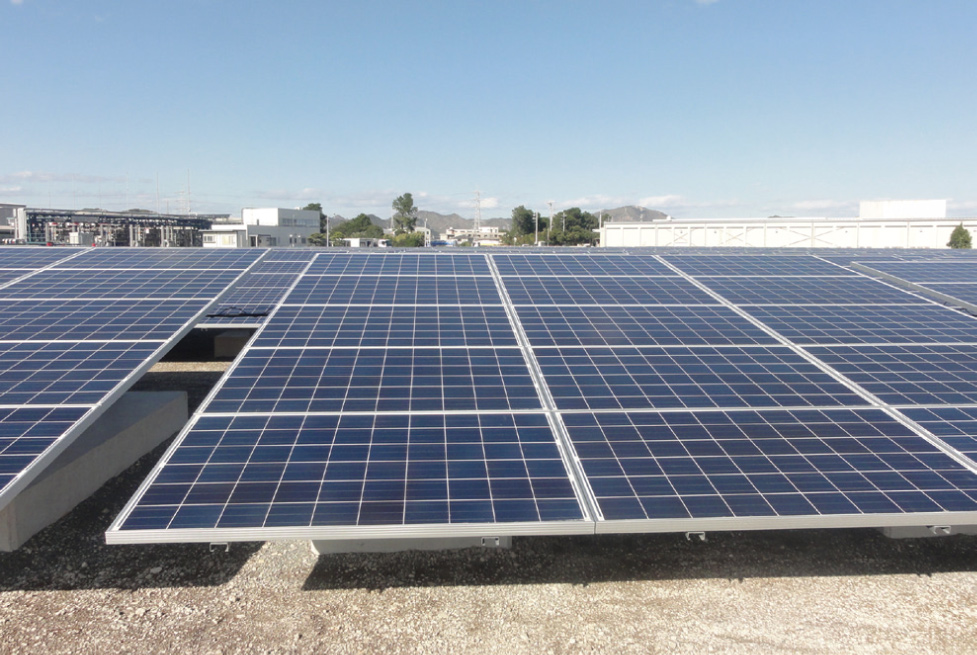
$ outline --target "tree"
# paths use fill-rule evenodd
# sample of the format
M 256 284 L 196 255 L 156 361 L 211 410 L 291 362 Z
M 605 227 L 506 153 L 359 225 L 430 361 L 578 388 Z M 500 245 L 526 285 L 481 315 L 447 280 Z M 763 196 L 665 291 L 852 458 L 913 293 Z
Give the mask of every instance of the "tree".
M 393 201 L 392 208 L 396 211 L 393 217 L 394 231 L 396 235 L 413 232 L 416 224 L 418 210 L 414 204 L 413 198 L 411 193 L 405 193 Z
M 345 238 L 383 238 L 383 229 L 377 225 L 374 224 L 368 215 L 362 213 L 355 217 L 336 226 L 331 230 L 330 237 L 334 244 Z
M 324 233 L 328 231 L 327 226 L 328 217 L 324 213 L 322 209 L 321 203 L 309 203 L 301 209 L 305 210 L 318 211 L 320 216 L 320 232 Z
M 315 233 L 308 236 L 308 243 L 313 246 L 328 246 L 327 236 L 323 233 Z
M 592 244 L 596 242 L 597 236 L 593 230 L 597 228 L 599 221 L 597 217 L 576 207 L 572 207 L 556 214 L 553 218 L 553 230 L 550 236 L 550 242 L 554 245 L 575 245 L 587 243 Z
M 425 238 L 423 232 L 411 232 L 395 235 L 391 240 L 391 245 L 395 247 L 423 247 L 425 244 Z
M 972 248 L 972 238 L 970 232 L 961 223 L 952 232 L 947 246 L 956 249 L 968 249 Z
M 513 236 L 531 234 L 535 234 L 536 228 L 535 217 L 535 213 L 524 206 L 520 205 L 512 210 L 511 217 L 511 226 L 510 230 Z

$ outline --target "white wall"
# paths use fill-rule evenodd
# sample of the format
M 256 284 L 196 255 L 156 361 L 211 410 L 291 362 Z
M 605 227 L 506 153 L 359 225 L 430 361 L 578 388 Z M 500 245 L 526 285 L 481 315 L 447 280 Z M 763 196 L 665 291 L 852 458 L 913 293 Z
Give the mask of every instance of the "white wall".
M 248 233 L 244 246 L 267 247 L 275 246 L 280 247 L 303 246 L 308 244 L 308 238 L 311 234 L 318 233 L 320 228 L 320 216 L 318 211 L 276 208 L 244 208 L 242 212 L 242 220 Z
M 891 248 L 945 248 L 953 229 L 961 223 L 977 237 L 977 219 L 907 220 L 817 219 L 727 220 L 674 220 L 649 223 L 607 222 L 601 229 L 600 245 L 607 247 L 631 247 L 654 246 L 744 247 Z

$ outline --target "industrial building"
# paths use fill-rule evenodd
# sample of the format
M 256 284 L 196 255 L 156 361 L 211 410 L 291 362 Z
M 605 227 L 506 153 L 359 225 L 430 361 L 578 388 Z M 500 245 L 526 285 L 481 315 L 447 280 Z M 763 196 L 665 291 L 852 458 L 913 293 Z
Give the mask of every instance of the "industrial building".
M 162 214 L 146 211 L 117 212 L 98 210 L 76 210 L 31 208 L 20 205 L 6 205 L 0 219 L 12 232 L 9 238 L 16 243 L 91 246 L 197 247 L 202 245 L 201 231 L 208 229 L 213 222 L 227 219 L 227 214 Z
M 953 219 L 946 218 L 946 200 L 862 201 L 858 218 L 796 217 L 681 219 L 672 219 L 650 222 L 606 222 L 600 229 L 600 246 L 609 247 L 669 246 L 682 247 L 861 248 L 945 248 L 954 228 L 961 224 L 972 232 L 977 228 L 977 218 Z
M 320 231 L 320 215 L 318 211 L 312 210 L 273 208 L 244 208 L 240 220 L 233 222 L 231 220 L 217 221 L 202 234 L 202 246 L 210 248 L 307 246 L 309 236 Z

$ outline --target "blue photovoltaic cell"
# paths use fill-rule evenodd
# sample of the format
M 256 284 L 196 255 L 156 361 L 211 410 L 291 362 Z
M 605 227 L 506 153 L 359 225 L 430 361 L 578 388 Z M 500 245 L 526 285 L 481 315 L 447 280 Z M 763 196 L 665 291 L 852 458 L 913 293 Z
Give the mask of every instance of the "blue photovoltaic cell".
M 91 409 L 86 407 L 36 407 L 4 408 L 0 407 L 0 491 L 4 490 L 13 480 L 29 466 L 48 448 Z
M 569 435 L 606 520 L 617 520 L 882 514 L 977 510 L 977 476 L 898 421 L 877 409 L 840 410 L 564 414 Z
M 557 521 L 581 520 L 583 516 L 545 416 L 540 414 L 485 415 L 277 416 L 216 417 L 204 415 L 198 420 L 122 525 L 121 530 L 327 526 L 341 527 Z
M 255 264 L 249 271 L 248 276 L 260 274 L 268 274 L 291 275 L 296 276 L 302 273 L 309 263 L 302 261 L 267 261 L 263 260 Z
M 209 325 L 220 324 L 248 324 L 264 322 L 265 318 L 284 297 L 299 276 L 295 273 L 257 273 L 250 271 L 242 276 L 222 298 L 219 304 L 211 309 L 201 323 Z M 272 262 L 265 265 L 261 263 L 256 265 L 264 270 L 295 266 L 304 269 L 308 264 L 300 262 Z
M 718 306 L 648 306 L 644 307 L 612 306 L 520 306 L 517 311 L 524 330 L 533 346 L 618 345 L 740 345 L 775 344 L 776 340 L 729 308 Z
M 140 364 L 160 347 L 161 343 L 118 342 L 76 343 L 0 342 L 0 405 L 57 404 L 95 405 L 99 402 Z
M 838 406 L 868 405 L 859 396 L 787 347 L 769 347 L 619 348 L 594 348 L 535 349 L 535 354 L 557 407 L 562 410 L 581 409 L 711 408 Z
M 676 276 L 675 272 L 653 256 L 629 255 L 539 255 L 497 254 L 492 257 L 502 276 L 613 276 L 617 277 L 640 276 Z
M 320 248 L 309 248 L 305 249 L 299 248 L 269 248 L 261 261 L 262 264 L 273 262 L 308 262 L 313 260 L 324 251 Z
M 0 247 L 0 268 L 12 268 L 35 269 L 42 268 L 72 256 L 83 250 L 74 248 L 8 247 Z
M 674 277 L 591 278 L 587 277 L 505 277 L 503 282 L 514 305 L 622 305 L 677 304 L 682 305 L 720 303 L 685 279 Z
M 91 299 L 102 298 L 160 299 L 212 297 L 221 292 L 239 275 L 240 271 L 209 270 L 203 269 L 190 271 L 148 270 L 104 270 L 50 269 L 35 273 L 27 278 L 2 289 L 2 295 L 7 298 Z
M 742 309 L 794 343 L 801 345 L 851 343 L 916 343 L 977 342 L 977 319 L 961 312 L 931 304 L 910 305 L 820 306 L 815 307 L 793 306 L 747 306 Z
M 517 346 L 517 341 L 507 314 L 502 306 L 378 306 L 331 306 L 285 306 L 278 311 L 253 344 L 256 348 L 301 347 L 332 347 Z
M 676 256 L 664 256 L 664 259 L 685 273 L 694 276 L 834 276 L 855 275 L 852 271 L 814 257 L 806 256 L 765 257 L 745 256 Z
M 889 405 L 952 404 L 977 404 L 977 345 L 908 345 L 903 346 L 848 346 L 812 347 L 808 351 Z
M 951 447 L 966 455 L 972 460 L 977 461 L 977 407 L 931 407 L 927 408 L 905 408 L 900 411 Z
M 74 269 L 91 268 L 122 269 L 235 269 L 239 271 L 246 268 L 262 255 L 262 251 L 254 249 L 209 249 L 183 248 L 93 248 L 70 260 L 57 264 L 55 268 L 70 268 Z
M 389 254 L 348 254 L 320 255 L 310 266 L 308 275 L 384 275 L 403 276 L 426 275 L 467 276 L 487 276 L 491 274 L 485 255 L 413 254 L 391 253 Z
M 31 272 L 28 268 L 23 270 L 0 270 L 0 284 L 4 284 Z
M 0 318 L 0 340 L 83 340 L 87 339 L 162 340 L 169 337 L 206 306 L 206 300 L 174 300 L 154 301 L 120 300 L 52 300 L 30 301 L 4 300 Z
M 931 284 L 921 285 L 926 288 L 947 295 L 964 302 L 972 304 L 977 304 L 977 284 L 972 284 L 959 283 L 955 284 Z
M 977 284 L 977 261 L 961 261 L 946 260 L 938 262 L 873 262 L 863 264 L 873 269 L 916 284 L 933 283 L 972 283 Z
M 840 304 L 852 305 L 910 303 L 925 303 L 929 301 L 884 284 L 872 278 L 854 277 L 745 277 L 736 278 L 720 277 L 702 277 L 697 280 L 732 303 L 740 305 L 761 304 L 775 305 L 786 304 Z
M 285 349 L 252 349 L 245 352 L 208 407 L 208 412 L 372 412 L 539 409 L 541 405 L 526 364 L 519 349 L 493 349 L 473 348 L 452 350 L 374 349 Z
M 502 303 L 493 279 L 489 277 L 465 277 L 379 276 L 375 275 L 351 276 L 326 275 L 320 276 L 307 275 L 302 277 L 285 300 L 286 304 L 461 304 L 476 305 Z
M 256 274 L 246 273 L 221 300 L 220 306 L 258 305 L 275 305 L 281 300 L 298 276 L 293 274 Z

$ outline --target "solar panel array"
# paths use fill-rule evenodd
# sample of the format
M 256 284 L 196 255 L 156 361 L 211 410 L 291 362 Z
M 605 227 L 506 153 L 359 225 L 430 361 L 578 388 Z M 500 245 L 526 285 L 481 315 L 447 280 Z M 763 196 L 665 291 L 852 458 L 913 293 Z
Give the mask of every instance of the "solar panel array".
M 204 309 L 262 253 L 248 250 L 219 253 L 188 250 L 1 248 L 0 269 L 19 273 L 0 288 L 3 311 L 0 317 L 0 507 L 4 506 L 28 483 L 171 346 L 175 339 L 188 330 Z
M 926 259 L 898 262 L 876 261 L 869 261 L 858 264 L 858 269 L 869 274 L 900 281 L 924 294 L 943 300 L 948 300 L 953 304 L 964 307 L 971 311 L 977 310 L 977 261 L 966 261 L 962 254 L 952 258 Z
M 417 255 L 391 254 L 322 254 L 312 261 L 268 319 L 110 532 L 114 540 L 195 540 L 265 538 L 272 536 L 475 535 L 501 530 L 513 534 L 593 531 L 562 452 L 485 255 Z
M 952 360 L 975 344 L 976 320 L 816 257 L 502 253 L 492 254 L 321 254 L 314 259 L 109 532 L 114 542 L 603 532 L 772 527 L 920 524 L 937 516 L 977 521 L 977 480 L 973 464 L 906 415 L 932 402 L 959 403 L 973 392 Z
M 111 542 L 310 538 L 346 538 L 911 525 L 977 523 L 977 466 L 963 455 L 977 453 L 974 374 L 977 319 L 812 255 L 583 253 L 502 251 L 491 253 L 424 253 L 318 254 L 292 282 L 250 344 L 107 534 Z

